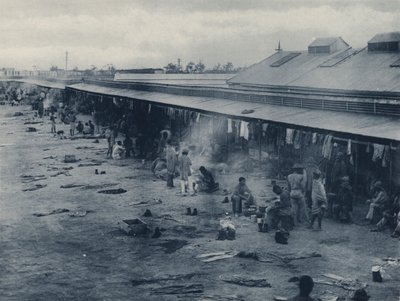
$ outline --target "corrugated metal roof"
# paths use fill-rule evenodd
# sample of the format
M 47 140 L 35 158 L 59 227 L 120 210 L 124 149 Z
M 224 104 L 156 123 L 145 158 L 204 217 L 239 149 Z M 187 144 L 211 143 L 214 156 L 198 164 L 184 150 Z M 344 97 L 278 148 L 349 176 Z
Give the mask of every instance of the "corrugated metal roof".
M 203 97 L 184 96 L 162 93 L 150 92 L 127 89 L 105 87 L 101 86 L 86 84 L 76 84 L 66 87 L 86 92 L 148 101 L 162 105 L 179 107 L 207 112 L 212 112 L 244 119 L 245 118 L 277 122 L 285 124 L 346 133 L 381 139 L 395 140 L 400 141 L 400 118 L 380 116 L 338 112 L 333 112 L 311 109 L 279 106 L 235 100 Z M 241 112 L 246 109 L 255 111 L 250 114 L 242 114 Z
M 376 35 L 370 40 L 369 39 L 368 43 L 372 43 L 391 42 L 400 42 L 400 32 L 390 32 L 386 33 L 380 33 Z
M 346 44 L 349 45 L 340 37 L 327 37 L 325 38 L 317 38 L 307 47 L 314 47 L 325 46 L 329 46 L 336 42 L 337 40 L 341 40 L 342 41 Z
M 305 52 L 279 67 L 270 67 L 270 64 L 276 61 L 283 56 L 287 55 L 288 51 L 281 51 L 258 63 L 246 69 L 228 81 L 228 83 L 245 85 L 274 86 L 288 86 L 308 88 L 335 89 L 339 90 L 362 91 L 371 91 L 400 92 L 400 73 L 397 68 L 391 68 L 390 65 L 400 58 L 400 53 L 396 52 L 368 52 L 367 49 L 362 49 L 357 53 L 350 56 L 331 67 L 319 67 L 327 64 L 323 63 L 333 59 L 339 53 L 327 54 L 310 54 Z
M 66 84 L 59 82 L 42 80 L 38 80 L 25 78 L 26 79 L 5 79 L 1 81 L 11 81 L 25 83 L 35 85 L 41 87 L 56 89 L 61 89 L 61 90 L 65 89 L 66 85 Z

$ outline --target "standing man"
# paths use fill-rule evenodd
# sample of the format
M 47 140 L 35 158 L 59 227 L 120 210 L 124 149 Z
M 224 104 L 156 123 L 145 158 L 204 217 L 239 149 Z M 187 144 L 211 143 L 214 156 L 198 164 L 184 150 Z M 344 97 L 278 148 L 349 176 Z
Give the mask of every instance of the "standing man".
M 50 117 L 51 125 L 51 133 L 56 133 L 56 123 L 54 114 L 52 113 Z
M 319 170 L 315 170 L 313 174 L 312 197 L 311 220 L 310 227 L 312 230 L 314 222 L 317 217 L 318 221 L 318 229 L 321 230 L 322 228 L 322 218 L 323 218 L 326 207 L 327 201 L 326 196 L 326 192 L 321 180 L 321 173 Z
M 175 150 L 172 144 L 170 139 L 168 139 L 167 142 L 166 154 L 167 174 L 167 187 L 171 187 L 170 188 L 174 187 L 173 180 L 175 172 L 176 163 L 177 159 L 177 155 Z
M 274 205 L 267 214 L 270 216 L 270 220 L 273 228 L 275 226 L 279 229 L 281 229 L 289 233 L 289 229 L 291 228 L 291 224 L 292 212 L 290 199 L 289 192 L 277 185 L 273 185 L 273 192 L 279 197 L 279 201 L 274 203 Z
M 70 124 L 70 136 L 74 136 L 75 128 L 75 124 L 76 118 L 74 114 L 72 113 L 71 113 L 69 118 Z
M 191 170 L 190 166 L 192 165 L 190 158 L 188 156 L 188 152 L 190 152 L 186 149 L 184 149 L 180 158 L 179 159 L 180 176 L 181 192 L 182 196 L 186 196 L 186 186 L 190 186 L 188 188 L 191 195 L 194 195 L 193 186 L 191 179 Z
M 306 182 L 306 174 L 304 169 L 302 165 L 296 163 L 293 167 L 293 173 L 289 175 L 287 179 L 288 185 L 288 189 L 290 193 L 290 198 L 291 198 L 294 222 L 302 223 L 304 216 L 307 222 L 308 220 L 308 215 L 306 210 L 304 193 Z

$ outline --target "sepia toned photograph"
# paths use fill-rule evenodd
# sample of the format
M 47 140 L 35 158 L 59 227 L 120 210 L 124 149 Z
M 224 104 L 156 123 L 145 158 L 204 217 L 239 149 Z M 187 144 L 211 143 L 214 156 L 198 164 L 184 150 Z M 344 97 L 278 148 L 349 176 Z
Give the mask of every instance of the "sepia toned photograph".
M 400 301 L 400 0 L 0 0 L 0 301 L 111 301 L 115 300 L 168 301 Z

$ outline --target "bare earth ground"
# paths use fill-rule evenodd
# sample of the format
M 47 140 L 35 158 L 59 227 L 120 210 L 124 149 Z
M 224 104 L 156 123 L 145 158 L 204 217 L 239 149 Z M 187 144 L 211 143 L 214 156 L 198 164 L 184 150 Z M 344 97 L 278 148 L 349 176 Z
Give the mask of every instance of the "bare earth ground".
M 256 224 L 244 217 L 232 219 L 237 228 L 236 241 L 216 241 L 219 217 L 230 209 L 230 204 L 222 204 L 223 196 L 219 194 L 182 197 L 176 195 L 177 190 L 167 190 L 163 181 L 154 181 L 148 168 L 144 169 L 139 160 L 114 161 L 105 159 L 106 141 L 101 139 L 99 145 L 88 139 L 62 140 L 51 136 L 48 120 L 44 124 L 24 125 L 24 121 L 33 115 L 27 107 L 0 107 L 0 300 L 201 300 L 200 294 L 172 295 L 152 295 L 152 290 L 163 286 L 197 284 L 204 285 L 204 296 L 214 296 L 210 300 L 222 300 L 218 296 L 242 296 L 242 300 L 272 300 L 274 295 L 291 296 L 297 292 L 295 284 L 287 282 L 290 277 L 306 274 L 323 280 L 322 274 L 330 273 L 368 283 L 371 300 L 399 300 L 399 266 L 384 266 L 384 283 L 371 282 L 371 266 L 383 264 L 382 258 L 399 257 L 399 240 L 390 238 L 388 233 L 370 233 L 366 226 L 340 224 L 324 219 L 323 232 L 311 231 L 302 226 L 291 233 L 288 245 L 275 244 L 273 233 L 258 233 Z M 260 254 L 272 253 L 283 255 L 291 253 L 318 252 L 322 257 L 290 261 L 289 265 L 273 257 L 271 263 L 263 263 L 255 260 L 237 257 L 206 263 L 195 257 L 199 254 L 229 250 L 254 251 Z M 152 228 L 158 226 L 166 229 L 160 238 L 125 236 L 119 230 L 119 223 L 124 219 L 140 217 L 146 209 L 151 209 L 153 217 L 145 218 Z M 271 284 L 270 288 L 247 287 L 223 282 L 222 278 L 233 275 L 254 278 L 265 278 Z M 98 194 L 99 188 L 60 188 L 61 185 L 72 184 L 98 185 L 116 183 L 118 184 L 104 189 L 123 188 L 127 193 L 114 195 Z M 72 217 L 67 213 L 38 217 L 32 213 L 47 212 L 58 208 L 93 211 L 82 217 Z M 313 294 L 317 296 L 330 292 L 342 296 L 348 292 L 335 286 L 316 284 Z M 159 278 L 190 274 L 180 279 L 133 285 L 132 280 Z M 265 191 L 270 192 L 267 178 L 245 173 L 250 188 L 256 182 L 265 183 Z M 239 175 L 227 174 L 218 178 L 224 188 L 234 186 Z M 23 184 L 21 175 L 44 175 L 45 179 Z M 129 203 L 161 199 L 163 203 L 139 207 Z M 81 161 L 74 163 L 63 163 L 64 154 L 75 154 Z M 57 172 L 54 168 L 73 167 L 69 177 L 63 174 L 53 177 Z M 184 215 L 187 207 L 197 207 L 200 215 L 192 217 Z M 91 163 L 92 159 L 105 161 L 100 166 L 78 167 L 81 163 Z M 21 191 L 37 184 L 47 184 L 44 188 L 32 191 Z M 27 126 L 35 127 L 40 131 L 31 133 L 25 132 Z M 16 111 L 23 111 L 24 117 L 9 117 Z M 94 175 L 95 168 L 106 171 L 106 175 Z M 63 127 L 67 135 L 69 128 Z

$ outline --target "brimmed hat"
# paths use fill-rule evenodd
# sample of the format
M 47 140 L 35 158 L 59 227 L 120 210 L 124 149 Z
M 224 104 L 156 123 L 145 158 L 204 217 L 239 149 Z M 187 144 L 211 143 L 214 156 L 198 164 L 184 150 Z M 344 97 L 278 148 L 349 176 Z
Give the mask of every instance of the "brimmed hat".
M 188 154 L 189 152 L 189 150 L 187 149 L 183 149 L 182 152 L 182 154 Z

